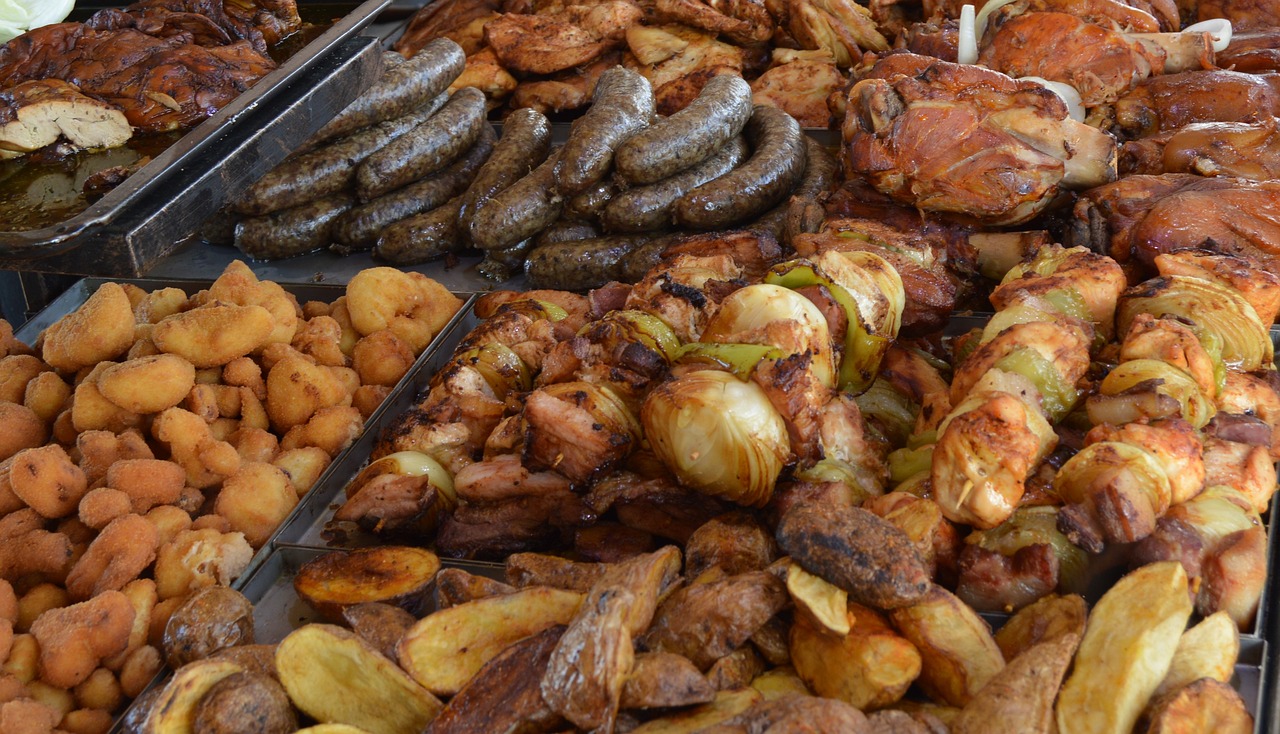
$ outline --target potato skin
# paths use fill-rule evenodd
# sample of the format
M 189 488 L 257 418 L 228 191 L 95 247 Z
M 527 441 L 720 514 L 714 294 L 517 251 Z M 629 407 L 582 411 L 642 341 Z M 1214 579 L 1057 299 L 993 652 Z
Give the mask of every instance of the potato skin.
M 776 533 L 779 546 L 806 570 L 846 590 L 851 600 L 880 609 L 892 609 L 908 606 L 924 597 L 931 585 L 928 567 L 909 538 L 895 526 L 866 510 L 854 507 L 834 512 L 822 507 L 801 504 L 788 511 L 779 524 Z
M 235 646 L 252 644 L 254 640 L 253 606 L 244 595 L 229 588 L 214 586 L 197 591 L 173 613 L 164 629 L 164 650 L 167 663 L 174 668 L 209 657 L 220 650 Z
M 193 731 L 197 734 L 236 734 L 250 730 L 258 734 L 289 734 L 297 729 L 297 719 L 287 695 L 282 686 L 271 677 L 258 673 L 248 671 L 233 674 L 219 681 L 205 695 L 196 707 Z

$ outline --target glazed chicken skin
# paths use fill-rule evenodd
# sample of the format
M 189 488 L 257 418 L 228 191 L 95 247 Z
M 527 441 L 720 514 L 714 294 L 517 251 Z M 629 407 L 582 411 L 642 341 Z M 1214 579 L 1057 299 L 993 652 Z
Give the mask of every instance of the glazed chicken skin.
M 1228 177 L 1206 178 L 1185 174 L 1166 174 L 1158 176 L 1133 175 L 1085 193 L 1075 206 L 1069 237 L 1073 244 L 1086 245 L 1113 257 L 1137 277 L 1159 254 L 1199 248 L 1222 254 L 1251 258 L 1271 273 L 1280 273 L 1280 181 L 1252 181 Z
M 266 10 L 247 18 L 264 21 L 267 27 L 258 30 L 221 12 L 211 18 L 196 12 L 204 7 L 195 2 L 154 2 L 100 13 L 85 23 L 62 23 L 35 29 L 0 47 L 0 89 L 38 79 L 56 79 L 78 86 L 82 93 L 120 108 L 134 128 L 148 133 L 188 128 L 207 118 L 277 66 L 265 53 L 266 41 L 301 25 Z M 297 19 L 295 6 L 276 3 L 271 7 L 293 8 L 292 18 Z
M 1196 20 L 1202 21 L 1217 18 L 1226 18 L 1232 22 L 1233 28 L 1245 30 L 1280 27 L 1280 7 L 1271 0 L 1198 0 L 1196 4 Z
M 901 202 L 927 211 L 944 212 L 987 224 L 1011 225 L 1026 222 L 1044 210 L 1062 188 L 1087 188 L 1115 179 L 1115 146 L 1110 136 L 1068 118 L 1065 103 L 1039 84 L 1017 81 L 995 71 L 904 53 L 886 55 L 847 93 L 848 109 L 842 129 L 845 175 L 866 177 L 878 190 Z
M 1184 72 L 1151 77 L 1138 83 L 1134 89 L 1117 100 L 1114 106 L 1115 132 L 1123 138 L 1138 138 L 1178 129 L 1194 123 L 1215 122 L 1253 122 L 1280 114 L 1280 75 L 1255 75 L 1226 70 Z
M 1255 123 L 1243 122 L 1218 122 L 1193 124 L 1178 130 L 1125 143 L 1121 148 L 1120 169 L 1123 174 L 1191 173 L 1208 177 L 1221 176 L 1263 181 L 1280 177 L 1280 131 L 1277 127 L 1277 118 L 1271 117 Z

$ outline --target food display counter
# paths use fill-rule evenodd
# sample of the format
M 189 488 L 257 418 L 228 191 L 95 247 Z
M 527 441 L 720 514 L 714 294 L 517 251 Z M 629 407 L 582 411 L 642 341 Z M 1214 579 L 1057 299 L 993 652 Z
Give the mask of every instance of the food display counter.
M 108 151 L 78 149 L 70 131 L 32 152 L 6 138 L 43 97 L 0 91 L 1 204 L 0 304 L 12 327 L 0 331 L 0 732 L 355 734 L 477 732 L 1278 732 L 1276 460 L 1280 459 L 1279 194 L 1280 16 L 1241 0 L 859 4 L 854 0 L 645 2 L 150 0 L 79 6 L 61 64 L 36 65 L 23 40 L 0 48 L 0 87 L 75 79 L 74 92 L 105 105 L 104 82 L 75 66 L 104 40 L 258 68 L 254 81 L 179 129 Z M 121 114 L 193 114 L 179 88 L 140 73 Z M 186 81 L 218 88 L 199 64 L 155 63 Z M 266 41 L 281 22 L 301 34 L 278 46 Z M 79 211 L 26 220 L 69 199 Z

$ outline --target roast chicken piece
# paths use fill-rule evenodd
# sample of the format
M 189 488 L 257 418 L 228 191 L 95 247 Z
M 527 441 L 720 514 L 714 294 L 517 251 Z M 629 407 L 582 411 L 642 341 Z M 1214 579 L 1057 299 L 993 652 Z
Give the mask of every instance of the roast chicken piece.
M 1118 260 L 1132 275 L 1162 253 L 1199 248 L 1218 253 L 1256 259 L 1267 271 L 1280 274 L 1280 180 L 1256 181 L 1226 177 L 1206 178 L 1185 174 L 1167 174 L 1156 176 L 1134 175 L 1084 193 L 1077 203 L 1067 238 L 1074 244 L 1089 246 Z
M 643 14 L 638 6 L 624 0 L 615 0 L 595 6 L 572 6 L 563 13 L 543 15 L 504 14 L 484 24 L 484 39 L 493 50 L 504 67 L 512 71 L 540 74 L 549 74 L 588 63 L 621 43 L 627 28 L 639 22 Z
M 54 143 L 62 136 L 79 149 L 110 148 L 124 144 L 133 134 L 125 115 L 112 106 L 84 95 L 74 86 L 63 81 L 50 79 L 27 81 L 0 92 L 0 159 L 19 157 Z
M 1243 33 L 1233 34 L 1231 41 L 1227 48 L 1216 55 L 1216 63 L 1223 68 L 1246 73 L 1273 72 L 1280 72 L 1280 27 L 1271 27 Z
M 828 128 L 832 115 L 826 100 L 832 93 L 843 88 L 845 81 L 831 57 L 824 52 L 809 52 L 778 49 L 773 52 L 776 64 L 751 83 L 754 103 L 771 105 L 785 110 L 804 127 Z
M 802 48 L 812 50 L 824 50 L 831 54 L 840 67 L 847 68 L 859 62 L 863 51 L 887 51 L 891 46 L 877 27 L 869 11 L 851 0 L 790 0 L 787 10 L 788 20 L 787 27 L 791 35 Z
M 1165 72 L 1167 55 L 1164 49 L 1133 34 L 1113 31 L 1070 14 L 1058 12 L 1033 12 L 1016 16 L 990 26 L 978 59 L 980 64 L 1016 77 L 1036 76 L 1070 84 L 1078 90 L 1086 108 L 1113 102 L 1142 80 Z M 1212 62 L 1212 50 L 1205 34 L 1200 37 L 1199 69 Z
M 492 49 L 486 48 L 467 57 L 463 72 L 449 88 L 449 94 L 468 86 L 473 86 L 484 92 L 488 100 L 492 101 L 504 99 L 517 88 L 518 82 L 506 69 L 502 67 Z
M 659 22 L 684 24 L 717 34 L 722 34 L 735 42 L 745 44 L 760 43 L 768 40 L 774 33 L 774 22 L 762 0 L 667 0 L 654 0 L 653 11 L 654 18 Z
M 882 58 L 848 93 L 848 110 L 842 128 L 845 174 L 864 176 L 880 191 L 920 210 L 949 213 L 986 224 L 1007 225 L 1024 223 L 1043 211 L 1062 188 L 1086 188 L 1115 180 L 1115 142 L 1109 135 L 1070 119 L 1063 100 L 1036 83 L 1017 81 L 996 71 L 897 52 Z
M 445 3 L 428 3 L 412 17 L 405 31 L 394 45 L 394 50 L 407 57 L 411 57 L 430 41 L 442 37 L 450 38 L 459 44 L 469 57 L 484 47 L 483 24 L 498 17 L 502 7 L 500 0 L 453 0 Z
M 301 29 L 302 23 L 295 0 L 142 0 L 122 9 L 105 9 L 94 14 L 85 25 L 98 30 L 133 28 L 156 37 L 168 37 L 183 33 L 189 33 L 189 41 L 202 46 L 226 45 L 237 40 L 249 41 L 263 55 L 285 37 Z
M 656 109 L 659 114 L 668 115 L 684 108 L 698 96 L 706 82 L 714 76 L 725 73 L 742 74 L 746 61 L 743 48 L 717 40 L 715 34 L 681 25 L 653 26 L 631 26 L 627 33 L 627 43 L 631 55 L 624 58 L 624 65 L 636 71 L 649 80 L 654 91 Z
M 904 49 L 916 54 L 932 57 L 951 62 L 956 62 L 958 57 L 959 24 L 956 20 L 935 18 L 927 21 L 914 23 L 904 29 L 895 39 L 895 47 Z
M 1053 12 L 1070 14 L 1084 21 L 1118 32 L 1143 33 L 1154 33 L 1164 30 L 1173 30 L 1179 27 L 1177 9 L 1170 0 L 1158 8 L 1143 2 L 1124 2 L 1120 0 L 1017 0 L 997 9 L 990 17 L 988 31 L 1014 17 L 1029 13 Z
M 1227 176 L 1261 181 L 1280 178 L 1280 134 L 1275 117 L 1255 123 L 1203 123 L 1191 125 L 1176 131 L 1125 143 L 1121 150 L 1120 169 L 1123 174 L 1193 173 L 1205 176 Z
M 1206 20 L 1216 18 L 1226 18 L 1231 20 L 1234 29 L 1248 30 L 1280 27 L 1280 6 L 1272 0 L 1198 0 L 1196 7 L 1197 20 Z
M 76 85 L 85 94 L 120 108 L 134 128 L 148 132 L 160 132 L 191 127 L 229 102 L 276 66 L 275 62 L 257 51 L 248 40 L 207 48 L 190 44 L 181 35 L 160 39 L 134 29 L 96 30 L 73 22 L 41 27 L 0 46 L 0 89 L 34 79 L 58 79 Z
M 604 71 L 617 65 L 622 60 L 622 54 L 616 50 L 601 55 L 585 66 L 560 72 L 548 78 L 521 81 L 515 89 L 510 103 L 513 108 L 529 107 L 544 113 L 578 109 L 585 107 L 591 102 L 594 88 L 600 76 Z
M 1130 138 L 1148 136 L 1202 122 L 1251 122 L 1280 114 L 1280 75 L 1256 75 L 1224 70 L 1186 72 L 1152 77 L 1142 81 L 1130 92 L 1119 99 L 1114 106 L 1116 132 Z

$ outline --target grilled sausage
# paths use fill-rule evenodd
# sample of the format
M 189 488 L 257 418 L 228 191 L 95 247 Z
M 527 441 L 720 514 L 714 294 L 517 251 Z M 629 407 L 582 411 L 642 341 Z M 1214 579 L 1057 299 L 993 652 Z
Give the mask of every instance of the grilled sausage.
M 788 202 L 785 231 L 782 239 L 788 245 L 797 234 L 818 232 L 825 217 L 824 196 L 836 184 L 838 161 L 824 146 L 806 135 L 806 163 L 804 176 Z
M 239 213 L 255 216 L 293 207 L 323 197 L 348 191 L 354 183 L 358 165 L 391 141 L 425 121 L 445 103 L 445 95 L 439 95 L 422 108 L 402 117 L 373 126 L 319 149 L 285 161 L 248 188 L 235 203 L 234 208 Z
M 481 262 L 477 264 L 477 271 L 488 280 L 503 281 L 510 279 L 523 270 L 525 258 L 531 247 L 532 239 L 522 241 L 509 249 L 487 251 Z
M 736 74 L 720 74 L 708 81 L 697 98 L 682 110 L 653 124 L 628 139 L 618 147 L 615 157 L 616 172 L 627 182 L 636 185 L 656 183 L 705 160 L 724 147 L 727 142 L 741 132 L 752 114 L 752 92 L 749 84 Z
M 598 222 L 600 215 L 607 204 L 619 191 L 619 185 L 610 177 L 599 182 L 565 201 L 564 218 L 588 222 Z
M 372 248 L 385 227 L 399 220 L 439 207 L 466 190 L 493 151 L 496 134 L 491 125 L 486 124 L 479 138 L 471 149 L 439 173 L 354 208 L 344 214 L 334 225 L 333 238 L 336 244 L 330 249 L 344 254 Z
M 732 139 L 710 157 L 698 164 L 669 178 L 650 185 L 628 190 L 614 197 L 601 213 L 601 221 L 608 232 L 640 232 L 660 229 L 671 225 L 673 207 L 676 201 L 695 188 L 727 174 L 746 159 L 749 152 L 745 141 L 740 135 Z
M 465 54 L 458 44 L 448 38 L 436 38 L 411 59 L 407 60 L 394 52 L 388 51 L 383 54 L 384 71 L 379 80 L 320 129 L 308 143 L 313 145 L 349 134 L 361 128 L 408 114 L 430 100 L 445 92 L 465 68 Z
M 235 230 L 235 244 L 244 254 L 259 260 L 279 259 L 302 254 L 324 247 L 330 243 L 333 223 L 355 203 L 348 195 L 334 195 L 259 217 L 247 218 L 238 223 Z
M 649 236 L 625 235 L 615 235 L 546 245 L 533 248 L 527 256 L 526 271 L 529 287 L 568 290 L 585 290 L 601 286 L 618 277 L 620 266 L 625 257 L 649 240 Z
M 363 201 L 368 201 L 413 182 L 439 170 L 453 161 L 474 144 L 486 123 L 486 100 L 483 92 L 473 87 L 466 87 L 455 92 L 437 113 L 417 127 L 392 141 L 361 164 L 357 171 L 357 195 Z
M 784 200 L 798 184 L 805 171 L 806 151 L 803 134 L 797 121 L 784 111 L 770 106 L 756 105 L 746 130 L 753 147 L 753 154 L 747 162 L 728 174 L 694 189 L 678 200 L 675 206 L 675 220 L 677 224 L 696 229 L 720 229 L 748 220 Z
M 460 196 L 433 210 L 404 219 L 387 227 L 379 238 L 374 251 L 375 256 L 395 265 L 411 265 L 444 256 L 461 248 L 458 227 L 458 216 L 462 201 Z
M 538 247 L 545 245 L 584 240 L 598 237 L 602 234 L 596 226 L 590 223 L 566 220 L 562 218 L 549 226 L 533 238 L 533 246 Z
M 612 164 L 615 150 L 623 141 L 649 124 L 654 115 L 654 100 L 651 85 L 647 79 L 637 73 L 621 67 L 615 67 L 603 72 L 595 86 L 592 105 L 583 116 L 573 123 L 563 151 L 563 164 L 557 178 L 558 187 L 564 195 L 569 196 L 583 191 L 606 176 Z
M 560 155 L 553 153 L 533 171 L 493 197 L 473 214 L 469 229 L 471 241 L 477 247 L 484 250 L 500 250 L 509 248 L 541 231 L 558 219 L 563 207 L 563 200 L 554 185 Z
M 547 158 L 551 145 L 551 135 L 550 124 L 542 113 L 528 108 L 516 110 L 503 121 L 503 134 L 494 147 L 493 152 L 464 194 L 459 223 L 463 233 L 469 235 L 470 224 L 475 212 L 496 195 L 527 175 Z

